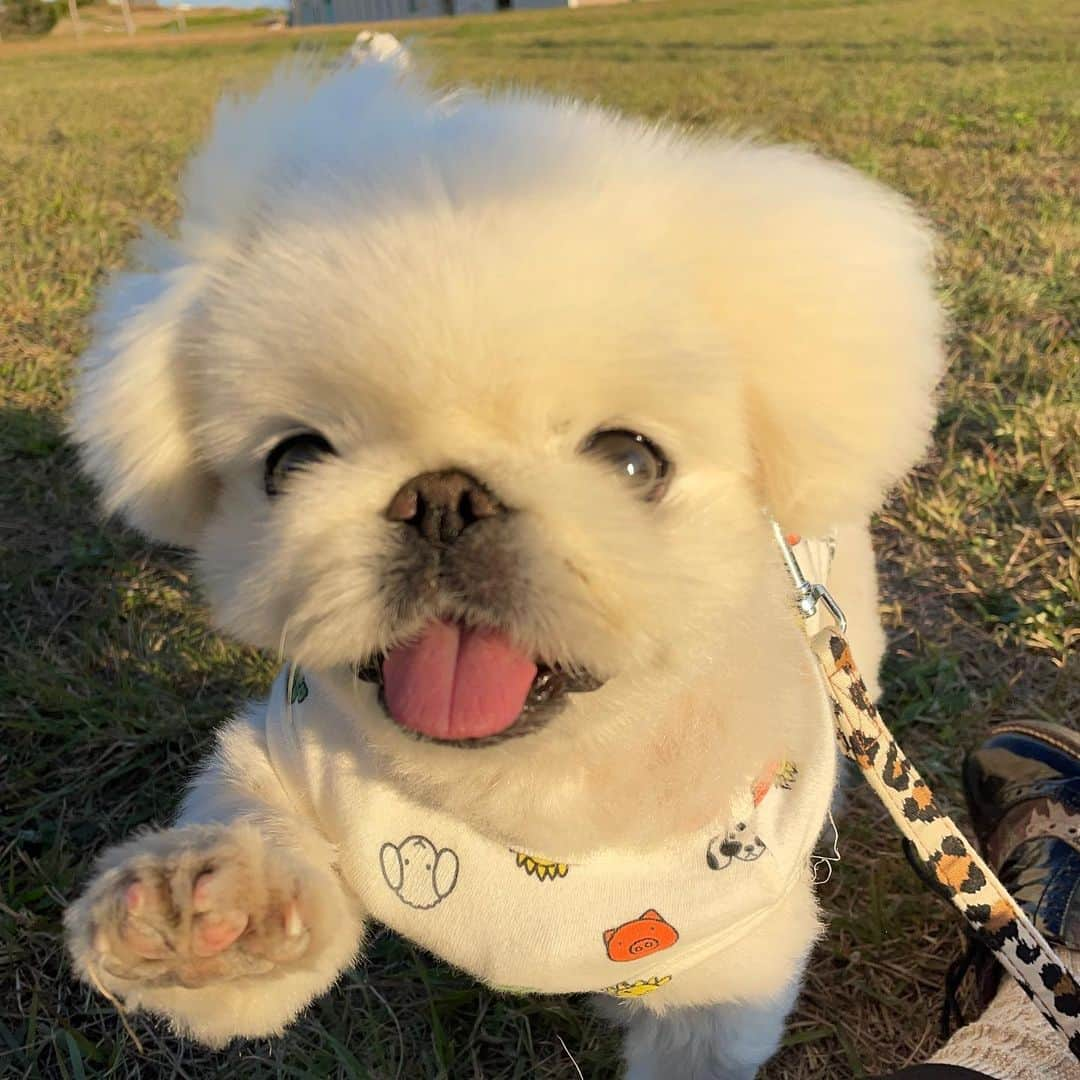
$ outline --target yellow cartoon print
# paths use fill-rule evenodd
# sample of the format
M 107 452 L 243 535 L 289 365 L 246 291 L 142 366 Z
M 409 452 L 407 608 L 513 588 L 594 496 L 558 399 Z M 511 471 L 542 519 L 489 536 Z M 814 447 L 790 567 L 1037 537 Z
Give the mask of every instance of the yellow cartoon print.
M 641 997 L 653 992 L 672 980 L 669 974 L 668 976 L 654 977 L 633 982 L 620 982 L 608 987 L 603 988 L 602 992 L 623 998 L 634 998 Z
M 758 807 L 771 789 L 776 788 L 790 790 L 794 785 L 798 775 L 798 768 L 796 764 L 788 759 L 778 762 L 771 762 L 763 773 L 752 785 L 752 796 L 754 805 Z
M 796 764 L 789 760 L 785 760 L 781 764 L 777 771 L 774 781 L 774 786 L 789 790 L 793 787 L 798 775 L 798 768 Z
M 541 881 L 565 877 L 569 869 L 568 864 L 556 862 L 544 859 L 521 852 L 514 852 L 517 866 L 523 868 L 527 874 L 537 877 Z

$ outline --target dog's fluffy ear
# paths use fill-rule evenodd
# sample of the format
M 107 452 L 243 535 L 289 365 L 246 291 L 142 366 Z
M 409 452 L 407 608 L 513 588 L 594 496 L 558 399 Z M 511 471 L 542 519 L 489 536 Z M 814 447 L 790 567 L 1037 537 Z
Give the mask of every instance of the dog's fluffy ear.
M 176 244 L 150 231 L 133 254 L 145 272 L 118 274 L 101 299 L 92 348 L 79 362 L 70 427 L 88 473 L 100 484 L 105 506 L 154 539 L 183 546 L 195 545 L 216 496 L 216 482 L 199 462 L 185 402 L 184 361 L 177 349 L 182 325 L 221 274 L 221 265 L 235 249 L 238 237 L 254 235 L 262 212 L 276 203 L 276 186 L 297 164 L 326 153 L 327 131 L 338 134 L 357 122 L 357 105 L 387 114 L 401 96 L 392 94 L 400 71 L 394 64 L 368 64 L 352 78 L 363 90 L 352 89 L 347 68 L 322 84 L 320 108 L 309 107 L 322 68 L 315 58 L 281 67 L 255 97 L 226 98 L 217 105 L 210 139 L 188 164 L 182 186 L 183 215 Z
M 176 348 L 180 325 L 200 295 L 201 268 L 183 258 L 165 238 L 149 234 L 137 253 L 145 272 L 119 274 L 106 291 L 98 312 L 93 345 L 80 361 L 70 423 L 72 435 L 80 447 L 84 467 L 100 486 L 105 506 L 154 539 L 183 546 L 192 546 L 214 499 L 215 483 L 197 460 L 179 374 Z
M 927 230 L 900 197 L 850 169 L 793 148 L 761 148 L 742 145 L 721 152 L 720 179 L 709 194 L 714 214 L 721 198 L 720 231 L 702 230 L 713 247 L 702 264 L 718 268 L 709 296 L 722 317 L 724 334 L 743 373 L 746 412 L 764 503 L 788 531 L 814 536 L 839 522 L 862 519 L 880 505 L 883 495 L 923 454 L 935 411 L 934 390 L 943 368 L 943 319 L 932 285 L 932 244 Z

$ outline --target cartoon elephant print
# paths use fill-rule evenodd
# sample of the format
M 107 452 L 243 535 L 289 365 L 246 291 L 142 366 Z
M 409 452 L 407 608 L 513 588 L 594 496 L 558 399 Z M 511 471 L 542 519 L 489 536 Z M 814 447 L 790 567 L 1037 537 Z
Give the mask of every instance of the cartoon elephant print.
M 452 892 L 457 882 L 459 861 L 455 852 L 448 848 L 438 850 L 426 836 L 412 834 L 396 845 L 390 842 L 384 843 L 380 851 L 381 868 L 385 881 L 404 904 L 417 909 L 431 909 Z

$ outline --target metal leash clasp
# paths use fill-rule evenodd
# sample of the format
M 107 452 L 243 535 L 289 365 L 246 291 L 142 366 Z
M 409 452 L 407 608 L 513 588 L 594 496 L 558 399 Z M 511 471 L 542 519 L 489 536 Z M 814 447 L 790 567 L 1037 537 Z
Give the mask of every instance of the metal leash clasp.
M 797 607 L 804 618 L 808 619 L 815 615 L 819 603 L 823 603 L 832 615 L 842 633 L 846 632 L 847 622 L 843 611 L 824 584 L 809 582 L 802 570 L 792 548 L 779 524 L 770 518 L 771 527 L 786 567 L 795 587 Z

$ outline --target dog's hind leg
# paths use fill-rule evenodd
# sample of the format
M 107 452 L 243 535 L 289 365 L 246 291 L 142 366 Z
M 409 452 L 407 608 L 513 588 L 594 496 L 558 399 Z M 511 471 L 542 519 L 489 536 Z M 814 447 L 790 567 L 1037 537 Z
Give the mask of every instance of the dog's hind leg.
M 753 1080 L 759 1069 L 779 1048 L 785 1021 L 799 990 L 797 979 L 776 998 L 766 1003 L 728 1003 L 713 1005 L 678 1007 L 659 1014 L 644 1007 L 634 1008 L 625 1022 L 624 1051 L 627 1063 L 626 1080 Z

